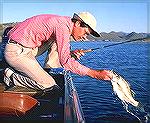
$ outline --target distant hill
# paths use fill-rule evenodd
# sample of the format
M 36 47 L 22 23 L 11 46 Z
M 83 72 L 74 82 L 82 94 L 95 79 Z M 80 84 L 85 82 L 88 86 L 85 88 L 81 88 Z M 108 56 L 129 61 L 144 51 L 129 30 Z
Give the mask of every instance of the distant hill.
M 130 40 L 139 38 L 143 38 L 149 35 L 146 33 L 140 33 L 132 32 L 130 33 L 124 37 L 123 38 L 127 39 L 125 40 Z
M 96 41 L 96 40 L 111 41 L 124 41 L 136 39 L 148 37 L 150 37 L 150 33 L 139 33 L 133 32 L 129 33 L 121 32 L 116 32 L 112 31 L 108 33 L 104 32 L 102 32 L 100 33 L 101 37 L 97 38 L 93 38 L 92 36 L 92 39 Z M 150 41 L 150 39 L 149 39 L 145 41 Z M 90 40 L 90 37 L 89 38 Z
M 13 26 L 17 23 L 12 22 L 14 23 L 8 23 L 0 24 L 0 41 L 1 43 L 3 33 L 5 29 L 6 28 L 10 26 Z
M 106 41 L 122 41 L 131 40 L 135 39 L 142 38 L 149 36 L 150 36 L 150 33 L 139 33 L 133 32 L 129 33 L 123 32 L 118 32 L 112 31 L 108 33 L 104 32 L 102 32 L 100 33 L 101 37 L 98 38 L 91 36 L 86 37 L 89 39 L 85 41 L 91 40 L 90 41 L 92 40 L 93 41 L 99 40 Z M 5 24 L 0 24 L 0 40 L 1 42 L 3 32 L 6 27 L 15 25 L 17 23 L 3 23 Z M 149 39 L 148 41 L 150 41 Z M 72 38 L 71 39 L 72 41 Z
M 120 37 L 120 33 L 117 33 L 113 31 L 109 33 L 103 32 L 101 33 L 101 37 L 103 37 L 99 39 L 103 40 L 107 40 L 116 41 L 121 41 L 123 39 Z

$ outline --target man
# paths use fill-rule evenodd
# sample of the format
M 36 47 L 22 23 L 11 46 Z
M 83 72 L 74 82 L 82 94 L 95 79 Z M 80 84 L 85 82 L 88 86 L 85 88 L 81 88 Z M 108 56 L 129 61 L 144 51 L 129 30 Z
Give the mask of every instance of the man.
M 99 37 L 100 35 L 95 31 L 96 25 L 96 20 L 94 16 L 88 12 L 82 12 L 78 14 L 74 13 L 73 18 L 62 16 L 47 14 L 38 15 L 27 19 L 24 21 L 17 24 L 10 30 L 9 35 L 9 40 L 6 46 L 5 51 L 5 58 L 9 65 L 15 69 L 27 75 L 32 81 L 28 82 L 12 82 L 16 85 L 24 86 L 33 88 L 40 89 L 50 88 L 57 85 L 54 80 L 40 65 L 36 60 L 36 56 L 40 55 L 49 49 L 47 57 L 45 63 L 45 68 L 56 68 L 61 67 L 74 73 L 81 75 L 86 75 L 96 79 L 109 80 L 111 79 L 111 72 L 108 70 L 94 70 L 85 66 L 81 65 L 78 61 L 71 57 L 70 52 L 70 35 L 76 40 L 82 40 L 86 39 L 86 36 L 90 34 L 94 36 Z M 77 51 L 73 52 L 78 59 L 84 53 L 82 49 Z M 12 72 L 10 69 L 6 69 L 4 74 L 11 77 Z

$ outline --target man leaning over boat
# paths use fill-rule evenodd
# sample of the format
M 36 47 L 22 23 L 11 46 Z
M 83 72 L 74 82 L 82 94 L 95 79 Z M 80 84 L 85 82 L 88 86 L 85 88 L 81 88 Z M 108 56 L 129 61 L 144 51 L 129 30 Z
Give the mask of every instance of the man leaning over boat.
M 85 53 L 81 50 L 76 50 L 70 53 L 70 37 L 72 36 L 75 41 L 78 41 L 86 39 L 86 36 L 90 34 L 97 37 L 101 37 L 96 31 L 96 20 L 94 16 L 88 12 L 82 12 L 78 14 L 74 13 L 73 17 L 62 16 L 50 14 L 43 14 L 34 16 L 16 24 L 8 33 L 9 39 L 6 45 L 4 55 L 7 62 L 11 68 L 7 68 L 5 71 L 5 82 L 9 87 L 13 84 L 25 87 L 29 87 L 38 90 L 43 90 L 48 88 L 52 88 L 58 86 L 55 81 L 43 68 L 37 61 L 36 57 L 42 54 L 48 50 L 48 53 L 45 61 L 44 68 L 57 68 L 61 67 L 76 74 L 89 76 L 96 79 L 107 80 L 111 80 L 113 74 L 108 70 L 96 70 L 87 67 L 79 63 L 76 59 L 79 59 Z M 9 79 L 13 73 L 15 69 L 23 74 L 15 74 L 15 79 Z M 70 57 L 73 55 L 74 57 Z

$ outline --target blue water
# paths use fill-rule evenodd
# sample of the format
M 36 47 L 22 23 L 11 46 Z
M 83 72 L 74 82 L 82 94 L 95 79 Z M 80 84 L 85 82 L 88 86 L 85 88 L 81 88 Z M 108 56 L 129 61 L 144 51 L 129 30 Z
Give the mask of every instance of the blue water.
M 80 62 L 85 65 L 91 68 L 98 69 L 105 69 L 114 70 L 121 74 L 130 84 L 135 93 L 136 93 L 135 98 L 143 104 L 144 104 L 145 108 L 146 111 L 150 112 L 150 68 L 149 63 L 150 59 L 150 49 L 147 48 L 150 47 L 150 43 L 139 42 L 137 43 L 130 43 L 116 46 L 107 48 L 103 48 L 103 46 L 105 46 L 109 44 L 115 43 L 117 42 L 81 42 L 79 43 L 72 43 L 72 48 L 75 49 L 81 48 L 84 49 L 95 48 L 100 47 L 101 49 L 93 52 L 87 53 L 81 58 Z M 107 81 L 105 81 L 93 79 L 89 77 L 83 77 L 76 75 L 73 74 L 73 77 L 76 88 L 78 92 L 85 117 L 87 122 L 90 123 L 118 123 L 122 122 L 127 123 L 132 123 L 136 122 L 138 123 L 138 121 L 135 117 L 128 113 L 126 111 L 123 107 L 121 102 L 113 93 L 111 83 Z M 142 119 L 143 118 L 143 114 L 139 114 L 138 116 Z
M 117 72 L 125 78 L 130 84 L 132 89 L 136 94 L 135 99 L 139 101 L 143 104 L 146 111 L 150 113 L 150 64 L 149 66 L 150 58 L 150 49 L 147 49 L 150 47 L 150 43 L 144 42 L 129 43 L 115 46 L 106 48 L 102 47 L 116 42 L 106 42 L 96 41 L 94 42 L 71 42 L 71 49 L 84 49 L 95 48 L 100 47 L 101 49 L 90 52 L 85 54 L 79 61 L 81 63 L 91 68 L 98 69 L 106 69 L 113 70 Z M 87 123 L 138 123 L 137 118 L 126 112 L 121 102 L 112 91 L 112 87 L 109 81 L 98 80 L 85 76 L 80 76 L 72 73 L 73 80 L 76 87 L 78 93 L 85 118 Z M 45 54 L 37 58 L 42 65 L 44 60 Z M 142 119 L 145 114 L 138 114 L 138 117 Z

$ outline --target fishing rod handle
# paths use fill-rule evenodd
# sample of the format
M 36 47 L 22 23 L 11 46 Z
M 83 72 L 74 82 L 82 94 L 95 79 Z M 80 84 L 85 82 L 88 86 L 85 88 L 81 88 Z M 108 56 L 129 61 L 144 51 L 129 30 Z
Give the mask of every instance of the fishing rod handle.
M 85 53 L 92 52 L 94 50 L 90 49 L 85 50 L 81 49 L 80 51 L 79 49 L 79 53 Z M 78 59 L 76 55 L 72 52 L 71 53 L 71 57 L 75 58 L 77 60 Z
M 83 53 L 92 52 L 94 50 L 90 49 L 86 49 L 88 50 L 82 50 Z

